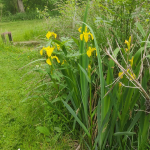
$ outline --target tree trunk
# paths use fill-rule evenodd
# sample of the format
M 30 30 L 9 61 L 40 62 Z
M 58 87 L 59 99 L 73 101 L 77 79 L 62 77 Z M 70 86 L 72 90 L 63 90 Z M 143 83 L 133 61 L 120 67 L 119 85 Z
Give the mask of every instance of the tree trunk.
M 19 12 L 25 12 L 24 7 L 22 0 L 17 0 L 17 3 Z

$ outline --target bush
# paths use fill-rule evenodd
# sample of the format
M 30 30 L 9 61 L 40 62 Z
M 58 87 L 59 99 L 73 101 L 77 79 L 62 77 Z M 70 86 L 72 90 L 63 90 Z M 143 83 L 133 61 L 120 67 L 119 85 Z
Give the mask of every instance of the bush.
M 33 12 L 18 13 L 14 14 L 15 15 L 10 14 L 7 16 L 2 17 L 2 22 L 16 21 L 23 20 L 28 20 L 39 19 L 38 14 L 36 11 L 31 11 Z

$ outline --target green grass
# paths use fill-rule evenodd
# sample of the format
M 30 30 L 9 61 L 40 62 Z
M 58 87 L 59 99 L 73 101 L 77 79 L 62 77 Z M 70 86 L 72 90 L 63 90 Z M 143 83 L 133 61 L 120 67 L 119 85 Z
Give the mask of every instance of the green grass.
M 40 80 L 40 74 L 36 73 L 32 73 L 26 76 L 21 80 L 21 77 L 31 69 L 31 66 L 27 68 L 21 69 L 20 68 L 33 60 L 37 59 L 39 55 L 38 55 L 37 51 L 33 51 L 28 49 L 17 48 L 11 47 L 0 48 L 0 80 L 1 78 L 0 93 L 0 125 L 0 149 L 7 150 L 5 149 L 10 149 L 14 150 L 19 148 L 27 150 L 27 149 L 31 149 L 35 150 L 40 149 L 68 149 L 68 146 L 66 146 L 69 140 L 69 135 L 64 138 L 62 134 L 59 136 L 60 142 L 54 138 L 57 133 L 52 129 L 61 123 L 61 120 L 53 122 L 57 117 L 52 109 L 50 109 L 42 99 L 34 97 L 29 99 L 24 102 L 22 102 L 27 96 L 28 92 L 30 92 L 36 82 Z M 50 136 L 46 137 L 38 132 L 36 129 L 37 126 L 46 126 L 50 129 Z M 55 115 L 55 118 L 50 117 L 50 113 L 51 114 Z M 49 124 L 46 123 L 49 116 Z M 48 138 L 52 139 L 47 142 Z
M 48 30 L 48 26 L 46 22 L 44 21 L 46 20 L 31 20 L 27 21 L 20 21 L 12 22 L 0 23 L 0 33 L 6 32 L 8 31 L 12 33 L 12 37 L 14 42 L 23 41 L 32 40 L 36 40 L 37 38 L 40 39 L 42 37 L 43 38 Z M 0 39 L 1 42 L 3 40 L 1 39 Z
M 39 65 L 39 62 L 29 66 L 22 68 L 24 66 L 34 60 L 40 58 L 38 48 L 30 47 L 16 47 L 8 45 L 4 45 L 0 44 L 0 92 L 0 149 L 5 150 L 12 149 L 10 150 L 15 150 L 20 148 L 22 150 L 31 150 L 50 149 L 54 150 L 71 149 L 74 143 L 71 139 L 69 133 L 65 133 L 65 128 L 61 119 L 55 112 L 52 108 L 50 108 L 44 100 L 38 96 L 38 91 L 32 90 L 37 86 L 38 86 L 37 82 L 41 80 L 43 76 L 39 73 L 36 72 L 28 73 L 31 70 L 37 65 Z M 11 31 L 13 36 L 13 41 L 22 41 L 26 40 L 25 35 L 29 36 L 28 40 L 34 39 L 34 36 L 40 35 L 44 34 L 48 30 L 45 28 L 43 28 L 43 22 L 40 20 L 35 20 L 31 21 L 20 21 L 8 23 L 0 23 L 1 28 L 1 32 L 7 31 Z M 45 127 L 49 130 L 50 134 L 47 136 L 39 132 L 36 128 L 40 126 Z M 30 30 L 34 32 L 33 37 L 30 33 Z M 30 92 L 31 97 L 27 98 Z M 39 33 L 35 34 L 36 30 Z M 36 97 L 34 94 L 36 91 Z M 59 128 L 61 132 L 57 130 Z

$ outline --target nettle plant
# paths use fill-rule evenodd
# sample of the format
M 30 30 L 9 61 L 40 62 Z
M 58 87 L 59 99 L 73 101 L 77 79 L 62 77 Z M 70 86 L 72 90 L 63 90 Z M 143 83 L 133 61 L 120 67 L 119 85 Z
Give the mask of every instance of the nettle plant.
M 45 97 L 44 97 L 50 106 L 56 109 L 59 114 L 67 121 L 69 121 L 61 111 L 56 108 L 55 103 L 62 102 L 74 118 L 73 125 L 73 129 L 80 134 L 79 146 L 85 146 L 89 149 L 130 149 L 135 148 L 142 149 L 148 147 L 148 134 L 150 116 L 149 112 L 150 106 L 150 99 L 147 93 L 147 83 L 150 78 L 148 68 L 144 68 L 143 64 L 145 59 L 150 56 L 146 56 L 146 51 L 147 45 L 143 46 L 141 45 L 138 51 L 135 52 L 134 46 L 131 42 L 131 37 L 125 41 L 124 46 L 127 48 L 121 48 L 117 42 L 118 48 L 112 51 L 112 47 L 109 41 L 108 42 L 109 47 L 104 50 L 100 49 L 93 31 L 86 23 L 87 13 L 88 6 L 87 6 L 82 26 L 78 30 L 80 34 L 78 39 L 72 38 L 77 47 L 67 46 L 66 41 L 62 41 L 56 40 L 57 34 L 49 31 L 46 35 L 48 42 L 46 46 L 41 49 L 40 54 L 45 56 L 48 67 L 46 70 L 48 75 L 58 91 L 57 98 L 59 95 L 60 91 L 66 92 L 67 96 L 58 101 L 59 100 L 50 101 Z M 108 57 L 107 69 L 104 69 L 103 62 L 101 58 L 100 52 L 105 53 Z M 121 59 L 117 60 L 117 56 L 121 56 Z M 115 75 L 117 71 L 118 76 Z M 138 24 L 137 27 L 141 27 Z M 144 30 L 138 29 L 142 31 Z

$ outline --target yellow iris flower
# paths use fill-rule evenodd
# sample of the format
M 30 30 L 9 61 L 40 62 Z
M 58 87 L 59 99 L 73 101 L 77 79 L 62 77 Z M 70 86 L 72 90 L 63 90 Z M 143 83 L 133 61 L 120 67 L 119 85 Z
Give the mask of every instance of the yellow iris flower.
M 52 65 L 51 60 L 48 58 L 46 61 L 47 64 Z
M 63 65 L 66 61 L 67 60 L 63 60 L 62 64 L 60 65 Z
M 51 56 L 51 59 L 54 59 L 55 58 L 59 64 L 60 62 L 60 61 L 57 56 Z
M 64 59 L 62 63 L 61 65 L 65 64 L 64 63 Z
M 129 72 L 129 73 L 131 75 L 132 78 L 129 79 L 132 80 L 136 78 L 136 75 L 134 73 L 132 74 L 131 71 L 128 69 L 127 72 Z M 132 78 L 134 78 L 132 79 Z
M 132 74 L 131 75 L 132 78 L 130 78 L 131 81 L 133 77 L 134 80 L 136 77 L 134 73 Z
M 92 52 L 96 50 L 96 48 L 93 48 L 89 47 L 89 49 L 87 51 L 87 56 L 90 57 L 91 57 L 92 53 Z
M 54 47 L 51 47 L 49 46 L 45 48 L 46 52 L 48 57 L 50 57 L 54 49 Z
M 131 35 L 129 38 L 129 41 L 125 40 L 125 44 L 127 44 L 128 48 L 128 50 L 126 49 L 125 48 L 126 52 L 129 50 L 130 50 L 131 40 Z
M 48 40 L 51 36 L 54 36 L 56 39 L 57 35 L 57 34 L 53 32 L 48 31 L 48 34 L 47 32 L 46 36 Z
M 133 55 L 131 60 L 129 60 L 131 65 L 132 68 L 133 62 L 134 56 L 133 58 Z
M 57 46 L 57 50 L 60 50 L 60 45 L 56 44 Z
M 124 72 L 119 72 L 118 74 L 119 78 L 123 73 Z M 121 80 L 123 77 L 122 75 Z
M 44 46 L 40 51 L 40 55 L 43 55 L 43 51 L 45 48 Z
M 88 69 L 91 70 L 91 65 L 88 65 Z
M 55 47 L 53 47 L 47 46 L 49 47 L 44 47 L 40 50 L 40 54 L 43 55 L 43 50 L 45 50 L 47 54 L 48 58 L 49 57 L 51 56 L 53 51 Z
M 91 47 L 89 47 L 89 50 L 87 52 L 88 57 L 90 57 L 92 52 L 91 49 Z
M 136 76 L 133 72 L 133 75 L 129 69 L 126 71 L 131 75 L 130 80 L 132 80 L 136 78 Z M 123 72 L 119 72 L 118 75 L 119 77 L 122 76 L 121 78 L 123 78 L 122 73 L 123 75 Z M 119 83 L 119 86 L 121 86 L 121 83 Z
M 119 87 L 123 86 L 122 85 L 121 81 L 120 83 L 119 81 Z
M 80 34 L 80 39 L 83 40 L 83 36 L 86 43 L 87 41 L 88 43 L 89 34 L 91 36 L 92 40 L 94 39 L 92 34 L 89 32 L 87 32 L 87 25 L 85 28 L 85 31 L 83 31 L 83 34 Z M 81 32 L 81 28 L 83 27 L 81 27 L 77 30 L 80 32 Z
M 125 44 L 128 44 L 128 42 L 129 41 L 125 40 Z
M 46 60 L 46 63 L 50 65 L 52 65 L 52 62 L 51 61 L 53 59 L 55 58 L 59 64 L 60 62 L 60 61 L 57 56 L 51 56 L 51 57 Z M 50 61 L 50 58 L 52 59 Z
M 78 30 L 81 34 L 81 31 L 82 27 L 80 27 L 79 26 Z

